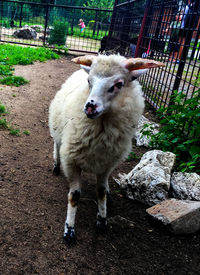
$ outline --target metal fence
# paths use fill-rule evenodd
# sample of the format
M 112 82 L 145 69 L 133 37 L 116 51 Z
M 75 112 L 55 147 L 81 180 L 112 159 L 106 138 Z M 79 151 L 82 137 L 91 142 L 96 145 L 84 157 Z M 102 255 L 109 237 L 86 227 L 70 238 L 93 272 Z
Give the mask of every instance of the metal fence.
M 36 46 L 45 46 L 52 47 L 53 45 L 49 44 L 49 38 L 51 30 L 55 21 L 61 21 L 66 23 L 66 41 L 65 46 L 71 50 L 83 52 L 98 52 L 100 45 L 100 41 L 102 37 L 108 34 L 110 24 L 110 20 L 112 15 L 112 10 L 106 9 L 91 8 L 68 5 L 56 5 L 48 2 L 44 4 L 40 3 L 17 1 L 8 1 L 0 0 L 0 41 L 4 42 L 22 44 Z M 29 34 L 28 31 L 23 33 L 21 30 L 30 27 L 37 31 Z M 86 27 L 82 30 L 78 24 L 80 19 L 83 19 Z
M 187 1 L 167 0 L 148 0 L 146 4 L 143 0 L 135 1 L 120 1 L 116 0 L 115 5 L 107 46 L 108 50 L 112 48 L 124 55 L 130 55 L 137 57 L 152 58 L 164 62 L 166 66 L 161 69 L 154 69 L 140 78 L 140 82 L 143 84 L 144 92 L 147 101 L 156 109 L 162 106 L 166 107 L 173 102 L 174 91 L 181 91 L 186 94 L 186 98 L 191 98 L 200 86 L 200 0 L 190 1 L 191 5 L 187 5 Z
M 187 0 L 130 0 L 126 1 L 122 0 L 115 0 L 114 10 L 92 8 L 73 6 L 54 5 L 49 3 L 44 4 L 19 1 L 11 1 L 1 0 L 0 5 L 0 41 L 5 42 L 39 46 L 45 45 L 51 47 L 49 43 L 49 34 L 56 19 L 61 20 L 67 23 L 67 32 L 66 45 L 70 50 L 84 52 L 97 53 L 98 51 L 108 53 L 119 53 L 126 56 L 152 58 L 164 62 L 166 66 L 161 69 L 153 69 L 140 78 L 146 99 L 156 110 L 162 106 L 167 107 L 172 102 L 174 91 L 183 91 L 189 99 L 199 88 L 200 82 L 200 0 L 190 0 L 191 5 L 187 6 Z M 15 32 L 21 30 L 26 25 L 31 26 L 36 29 L 36 37 L 29 39 L 16 36 Z M 80 17 L 84 20 L 86 27 L 82 32 L 78 25 Z

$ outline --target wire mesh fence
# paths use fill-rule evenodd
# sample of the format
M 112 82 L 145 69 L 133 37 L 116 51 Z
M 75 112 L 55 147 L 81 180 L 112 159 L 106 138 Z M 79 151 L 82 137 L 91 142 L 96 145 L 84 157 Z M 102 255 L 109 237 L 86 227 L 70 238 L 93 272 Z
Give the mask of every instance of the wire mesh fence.
M 64 46 L 74 51 L 94 53 L 100 52 L 108 54 L 113 53 L 119 53 L 126 56 L 149 58 L 159 60 L 165 63 L 165 68 L 151 70 L 140 78 L 146 99 L 156 110 L 162 106 L 166 107 L 173 102 L 174 91 L 181 91 L 189 98 L 193 97 L 194 93 L 199 90 L 200 80 L 200 0 L 130 0 L 126 1 L 122 0 L 115 0 L 114 10 L 83 7 L 70 5 L 60 5 L 50 4 L 55 1 L 50 1 L 45 4 L 10 0 L 1 0 L 0 5 L 0 42 L 6 42 L 37 46 L 44 46 L 53 47 L 55 43 L 50 43 L 52 31 L 56 26 L 56 22 L 63 22 L 65 35 Z M 81 26 L 80 19 L 83 19 L 85 26 Z M 27 33 L 23 34 L 23 30 L 31 28 Z
M 113 18 L 111 25 L 107 46 L 108 49 L 113 48 L 122 54 L 129 56 L 148 58 L 159 60 L 165 63 L 165 68 L 151 70 L 139 79 L 143 85 L 145 97 L 156 110 L 162 106 L 166 107 L 173 102 L 174 91 L 182 92 L 186 95 L 185 99 L 190 98 L 199 90 L 200 82 L 200 43 L 199 39 L 200 35 L 200 0 L 181 1 L 171 0 L 149 0 L 146 2 L 141 0 L 137 1 L 116 1 Z M 117 39 L 120 50 L 118 50 L 116 43 Z
M 108 34 L 112 10 L 106 9 L 90 8 L 66 5 L 56 5 L 48 2 L 44 4 L 40 3 L 17 1 L 6 1 L 2 0 L 0 4 L 0 41 L 5 42 L 23 44 L 37 46 L 43 46 L 43 45 L 51 47 L 55 45 L 49 43 L 52 29 L 53 29 L 55 22 L 63 21 L 66 26 L 66 39 L 64 46 L 71 50 L 87 52 L 98 52 L 100 45 L 100 41 L 102 37 Z M 83 19 L 85 27 L 83 29 L 80 24 L 80 19 Z

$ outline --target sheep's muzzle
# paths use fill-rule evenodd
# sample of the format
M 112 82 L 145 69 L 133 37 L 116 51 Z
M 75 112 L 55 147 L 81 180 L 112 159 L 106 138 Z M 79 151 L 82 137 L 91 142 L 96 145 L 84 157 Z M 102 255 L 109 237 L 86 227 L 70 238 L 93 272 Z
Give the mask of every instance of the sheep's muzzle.
M 88 102 L 85 106 L 84 112 L 86 113 L 87 117 L 92 119 L 96 117 L 99 113 L 97 110 L 97 105 L 92 103 Z

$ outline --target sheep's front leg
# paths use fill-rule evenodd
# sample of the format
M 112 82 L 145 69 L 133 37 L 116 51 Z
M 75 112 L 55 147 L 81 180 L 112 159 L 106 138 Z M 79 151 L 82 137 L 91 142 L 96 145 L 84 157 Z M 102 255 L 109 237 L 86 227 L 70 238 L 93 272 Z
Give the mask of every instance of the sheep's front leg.
M 80 170 L 79 172 L 78 170 L 74 172 L 74 178 L 70 184 L 70 189 L 68 195 L 68 200 L 67 215 L 65 223 L 64 232 L 64 240 L 68 246 L 76 243 L 75 228 L 75 217 L 76 215 L 78 202 L 80 198 L 81 186 L 81 181 Z
M 56 176 L 60 174 L 60 155 L 59 153 L 60 147 L 54 140 L 54 148 L 53 157 L 54 161 L 53 174 L 56 175 Z
M 97 193 L 98 205 L 97 222 L 96 227 L 97 225 L 97 231 L 100 233 L 105 233 L 107 229 L 107 219 L 106 221 L 107 215 L 107 193 L 109 192 L 108 179 L 108 175 L 106 174 L 102 174 L 104 175 L 97 175 Z

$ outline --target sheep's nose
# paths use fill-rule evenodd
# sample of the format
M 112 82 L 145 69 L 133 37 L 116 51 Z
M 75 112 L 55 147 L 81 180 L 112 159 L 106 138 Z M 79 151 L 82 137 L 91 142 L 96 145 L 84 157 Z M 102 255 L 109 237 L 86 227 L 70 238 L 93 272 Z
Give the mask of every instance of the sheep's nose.
M 98 115 L 97 106 L 92 99 L 89 103 L 88 101 L 87 104 L 85 106 L 85 110 L 84 110 L 86 114 L 89 118 L 93 118 Z

